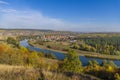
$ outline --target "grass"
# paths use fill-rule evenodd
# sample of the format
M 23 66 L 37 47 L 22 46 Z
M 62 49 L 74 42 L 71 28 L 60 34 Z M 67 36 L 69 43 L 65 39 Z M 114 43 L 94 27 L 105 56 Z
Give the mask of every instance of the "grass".
M 90 75 L 83 74 L 79 74 L 67 73 L 51 72 L 49 71 L 43 71 L 44 77 L 46 77 L 46 79 L 44 80 L 102 80 L 100 79 Z
M 98 78 L 94 77 L 90 75 L 80 74 L 63 73 L 55 71 L 50 71 L 43 69 L 36 69 L 32 67 L 18 66 L 6 65 L 0 64 L 0 80 L 101 80 Z
M 13 69 L 20 69 L 25 67 L 21 66 L 15 66 L 2 64 L 0 66 L 0 71 L 3 71 L 1 70 L 6 71 L 11 71 Z
M 111 55 L 103 54 L 92 52 L 84 51 L 76 50 L 77 53 L 79 53 L 79 55 L 88 57 L 95 58 L 105 59 L 116 60 L 120 60 L 120 56 L 118 55 Z
M 40 76 L 38 71 L 37 71 L 33 68 L 27 68 L 23 66 L 18 66 L 4 65 L 0 65 L 0 80 L 38 80 L 39 76 Z

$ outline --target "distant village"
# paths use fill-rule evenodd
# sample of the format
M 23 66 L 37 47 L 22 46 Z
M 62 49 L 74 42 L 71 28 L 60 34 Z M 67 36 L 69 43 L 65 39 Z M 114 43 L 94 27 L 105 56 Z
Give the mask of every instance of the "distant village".
M 26 38 L 33 39 L 34 38 L 43 40 L 48 41 L 53 41 L 53 40 L 57 41 L 62 40 L 66 40 L 76 38 L 74 37 L 78 34 L 77 33 L 66 31 L 53 31 L 47 30 L 49 31 L 45 30 L 0 30 L 0 40 L 4 40 L 8 38 L 9 37 L 14 37 L 15 38 L 19 36 L 24 36 Z

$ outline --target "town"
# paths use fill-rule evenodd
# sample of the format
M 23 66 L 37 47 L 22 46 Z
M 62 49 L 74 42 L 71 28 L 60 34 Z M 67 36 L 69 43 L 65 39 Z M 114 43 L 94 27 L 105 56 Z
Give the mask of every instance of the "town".
M 45 30 L 28 30 L 26 29 L 22 30 L 18 29 L 14 30 L 15 29 L 11 30 L 13 29 L 9 30 L 0 30 L 0 40 L 4 40 L 8 38 L 9 37 L 14 37 L 12 38 L 21 37 L 23 38 L 24 36 L 24 39 L 32 39 L 32 38 L 36 39 L 40 39 L 46 41 L 54 41 L 67 40 L 75 38 L 75 37 L 77 34 L 78 33 L 67 31 L 59 31 Z

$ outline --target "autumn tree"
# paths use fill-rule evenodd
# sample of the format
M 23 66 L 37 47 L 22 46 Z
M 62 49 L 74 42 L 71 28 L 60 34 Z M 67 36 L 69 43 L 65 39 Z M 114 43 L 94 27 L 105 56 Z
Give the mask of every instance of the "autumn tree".
M 110 66 L 114 68 L 118 67 L 117 66 L 113 61 L 108 61 L 104 60 L 102 64 L 102 66 L 106 67 L 106 68 Z
M 78 55 L 75 51 L 71 50 L 70 50 L 68 54 L 66 56 L 63 62 L 60 66 L 62 71 L 69 72 L 80 73 L 82 70 L 82 64 L 81 63 Z
M 120 74 L 117 73 L 114 75 L 115 79 L 116 80 L 120 80 Z
M 31 52 L 29 55 L 28 60 L 28 64 L 32 66 L 36 67 L 40 66 L 40 58 L 37 53 L 38 52 Z

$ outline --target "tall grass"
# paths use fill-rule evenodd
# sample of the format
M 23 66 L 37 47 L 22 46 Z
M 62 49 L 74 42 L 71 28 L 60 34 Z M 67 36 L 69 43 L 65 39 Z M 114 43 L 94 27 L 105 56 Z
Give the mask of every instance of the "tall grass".
M 4 65 L 0 65 L 0 80 L 38 80 L 40 76 L 39 72 L 33 68 L 26 68 L 22 66 L 14 66 Z
M 101 80 L 94 77 L 87 75 L 79 74 L 81 75 L 77 74 L 62 73 L 61 72 L 51 71 L 43 69 L 35 69 L 32 67 L 17 66 L 5 65 L 0 65 L 0 80 Z

